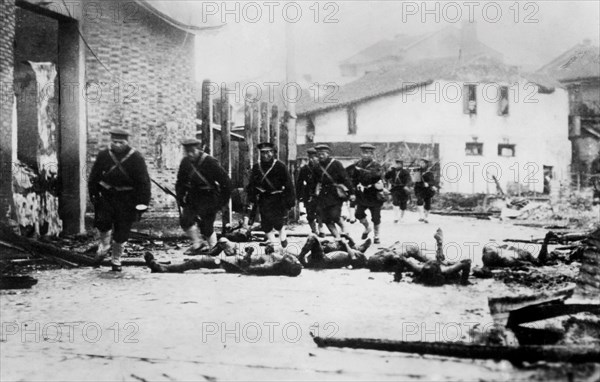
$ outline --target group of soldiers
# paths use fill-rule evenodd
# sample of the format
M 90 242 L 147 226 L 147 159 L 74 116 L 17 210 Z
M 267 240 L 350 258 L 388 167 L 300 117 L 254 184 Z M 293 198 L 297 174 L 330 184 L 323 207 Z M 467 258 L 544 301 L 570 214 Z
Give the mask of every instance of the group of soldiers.
M 375 245 L 380 243 L 381 208 L 387 199 L 384 180 L 389 183 L 396 223 L 403 219 L 411 193 L 410 187 L 414 185 L 414 191 L 420 216 L 419 221 L 427 223 L 432 199 L 437 190 L 434 176 L 426 159 L 419 159 L 419 168 L 412 173 L 404 167 L 403 159 L 396 159 L 394 166 L 384 173 L 383 165 L 374 159 L 375 146 L 368 144 L 361 145 L 361 159 L 346 168 L 337 160 L 331 157 L 332 149 L 326 144 L 320 144 L 307 150 L 308 163 L 300 169 L 297 184 L 298 198 L 306 210 L 307 219 L 313 233 L 323 237 L 322 224 L 326 225 L 334 237 L 339 238 L 340 232 L 346 232 L 345 223 L 341 213 L 343 203 L 348 201 L 351 213 L 350 222 L 357 220 L 364 226 L 363 241 L 373 232 Z M 371 215 L 372 227 L 367 218 L 367 209 Z
M 335 241 L 340 241 L 343 235 L 347 237 L 347 227 L 342 215 L 342 204 L 348 202 L 355 211 L 354 216 L 365 226 L 361 239 L 366 240 L 373 232 L 373 243 L 380 244 L 381 209 L 386 198 L 383 180 L 390 182 L 397 223 L 403 216 L 409 197 L 409 187 L 413 184 L 422 221 L 426 222 L 435 188 L 433 175 L 429 170 L 427 160 L 421 160 L 420 169 L 411 175 L 404 167 L 401 160 L 396 160 L 396 166 L 384 174 L 382 165 L 374 159 L 375 146 L 367 144 L 361 145 L 361 159 L 347 168 L 332 156 L 332 148 L 324 143 L 307 150 L 308 164 L 300 169 L 296 187 L 287 166 L 276 158 L 276 148 L 272 143 L 264 142 L 258 145 L 259 161 L 253 165 L 246 191 L 248 203 L 244 226 L 251 225 L 258 210 L 262 229 L 266 234 L 268 243 L 286 248 L 288 244 L 285 227 L 289 210 L 296 205 L 296 199 L 305 205 L 310 226 L 315 237 L 324 236 L 322 224 L 326 225 Z M 121 128 L 110 131 L 111 141 L 110 146 L 98 154 L 89 178 L 89 195 L 95 211 L 95 226 L 101 234 L 96 258 L 100 260 L 111 254 L 112 271 L 121 271 L 121 256 L 132 225 L 147 210 L 151 197 L 151 181 L 143 156 L 129 145 L 129 133 Z M 203 152 L 201 140 L 187 139 L 182 142 L 185 153 L 179 167 L 175 189 L 178 205 L 181 209 L 180 225 L 192 242 L 188 254 L 213 250 L 219 245 L 214 228 L 216 215 L 229 201 L 232 191 L 231 179 L 215 158 Z M 367 218 L 367 209 L 371 215 L 372 227 Z

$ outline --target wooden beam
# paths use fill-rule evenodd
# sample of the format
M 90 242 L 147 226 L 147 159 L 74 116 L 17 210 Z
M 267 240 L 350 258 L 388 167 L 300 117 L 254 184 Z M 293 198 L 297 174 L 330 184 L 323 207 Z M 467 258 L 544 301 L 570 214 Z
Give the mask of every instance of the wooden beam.
M 252 159 L 252 164 L 257 163 L 258 161 L 258 153 L 257 146 L 259 142 L 259 133 L 261 122 L 261 115 L 258 101 L 251 103 L 252 111 L 252 120 L 251 129 L 250 133 L 252 138 L 252 146 L 254 147 Z
M 252 123 L 252 104 L 248 101 L 248 97 L 247 95 L 244 107 L 245 122 L 244 135 L 245 140 L 241 143 L 240 148 L 239 159 L 242 171 L 243 171 L 242 182 L 244 186 L 249 183 L 250 173 L 253 158 L 254 144 L 252 137 L 252 131 L 251 127 Z
M 419 354 L 427 354 L 450 357 L 473 359 L 493 359 L 498 360 L 505 359 L 515 363 L 544 361 L 551 362 L 564 362 L 579 363 L 596 362 L 600 357 L 600 348 L 593 345 L 565 345 L 539 346 L 535 345 L 523 346 L 477 345 L 469 343 L 453 342 L 442 343 L 438 342 L 406 341 L 398 341 L 368 338 L 336 338 L 314 337 L 315 343 L 320 347 L 334 347 L 343 348 L 366 349 Z
M 270 140 L 275 146 L 277 153 L 277 158 L 281 160 L 280 147 L 280 134 L 279 113 L 278 106 L 273 104 L 271 109 L 270 124 Z
M 200 131 L 199 131 L 201 138 L 203 150 L 212 156 L 212 131 L 211 124 L 212 126 L 213 117 L 212 104 L 213 106 L 211 84 L 210 80 L 204 80 L 202 84 L 202 90 L 201 111 L 202 123 Z
M 223 87 L 221 90 L 221 164 L 231 179 L 232 174 L 231 157 L 231 153 L 230 149 L 231 145 L 230 125 L 231 117 L 231 112 L 229 98 L 229 93 L 227 87 Z M 224 207 L 222 216 L 223 226 L 223 231 L 227 230 L 227 225 L 231 223 L 232 218 L 231 211 L 231 200 L 230 198 L 228 205 Z
M 268 109 L 268 102 L 261 102 L 260 105 L 261 125 L 260 123 L 259 142 L 267 142 L 270 136 L 269 131 L 269 123 L 270 121 Z

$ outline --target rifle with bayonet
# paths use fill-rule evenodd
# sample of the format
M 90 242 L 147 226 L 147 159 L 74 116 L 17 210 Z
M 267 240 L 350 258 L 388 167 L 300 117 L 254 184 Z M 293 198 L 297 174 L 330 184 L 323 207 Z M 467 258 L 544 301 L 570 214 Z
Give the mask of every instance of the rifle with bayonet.
M 165 193 L 175 198 L 177 204 L 179 216 L 181 216 L 181 207 L 178 199 L 176 194 L 172 191 L 166 186 L 163 186 L 156 181 L 154 179 L 150 178 L 151 182 L 152 182 L 160 189 Z

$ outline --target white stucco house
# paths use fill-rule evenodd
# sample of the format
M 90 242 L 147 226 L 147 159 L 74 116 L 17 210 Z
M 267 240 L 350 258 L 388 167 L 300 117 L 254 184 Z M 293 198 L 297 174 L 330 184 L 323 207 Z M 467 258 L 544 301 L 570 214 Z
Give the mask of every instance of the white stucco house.
M 326 142 L 331 144 L 337 157 L 348 163 L 359 156 L 359 143 L 368 142 L 376 145 L 378 159 L 391 164 L 397 156 L 411 163 L 419 157 L 427 157 L 435 164 L 440 178 L 441 192 L 480 193 L 496 193 L 496 181 L 504 191 L 511 190 L 544 192 L 544 173 L 550 174 L 554 180 L 567 180 L 571 153 L 567 127 L 569 111 L 568 94 L 558 83 L 539 75 L 520 73 L 517 67 L 506 65 L 495 59 L 480 57 L 464 62 L 454 59 L 427 60 L 369 73 L 363 77 L 339 88 L 327 89 L 304 98 L 298 105 L 297 141 L 299 154 L 315 142 Z

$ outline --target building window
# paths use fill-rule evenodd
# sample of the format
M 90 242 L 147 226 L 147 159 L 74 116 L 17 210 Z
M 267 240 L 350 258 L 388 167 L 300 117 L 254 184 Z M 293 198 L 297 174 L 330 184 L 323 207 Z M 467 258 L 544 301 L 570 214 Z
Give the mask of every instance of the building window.
M 498 115 L 502 116 L 506 116 L 509 115 L 509 90 L 507 86 L 500 86 L 499 92 L 500 100 L 499 98 L 498 111 Z
M 515 145 L 513 144 L 498 144 L 498 156 L 507 157 L 514 157 L 515 155 Z
M 356 110 L 354 106 L 350 106 L 347 108 L 348 118 L 348 134 L 350 135 L 354 135 L 357 133 L 356 114 Z
M 476 85 L 472 84 L 465 84 L 463 90 L 463 105 L 465 114 L 473 115 L 477 114 L 477 106 Z
M 483 143 L 473 142 L 466 142 L 465 152 L 467 156 L 482 156 L 483 154 Z

